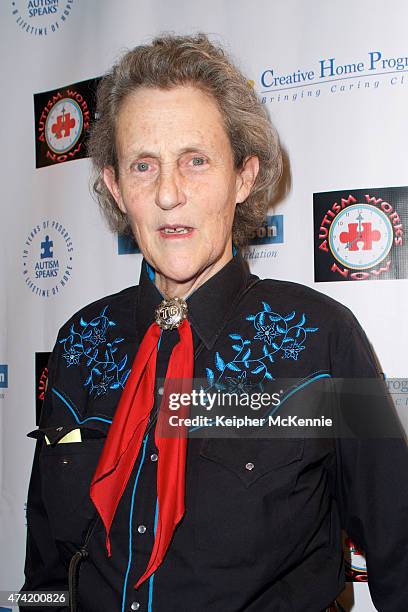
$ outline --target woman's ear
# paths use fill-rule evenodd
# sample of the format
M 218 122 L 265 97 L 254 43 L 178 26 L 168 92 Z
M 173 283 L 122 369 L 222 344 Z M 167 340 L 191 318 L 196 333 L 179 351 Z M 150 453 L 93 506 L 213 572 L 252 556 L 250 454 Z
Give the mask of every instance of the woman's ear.
M 254 155 L 246 158 L 237 173 L 237 189 L 236 202 L 240 203 L 246 200 L 250 193 L 254 184 L 259 171 L 259 158 Z
M 114 199 L 117 205 L 121 212 L 126 213 L 126 209 L 124 205 L 116 175 L 114 168 L 111 166 L 106 166 L 103 170 L 103 179 L 106 186 L 109 191 Z

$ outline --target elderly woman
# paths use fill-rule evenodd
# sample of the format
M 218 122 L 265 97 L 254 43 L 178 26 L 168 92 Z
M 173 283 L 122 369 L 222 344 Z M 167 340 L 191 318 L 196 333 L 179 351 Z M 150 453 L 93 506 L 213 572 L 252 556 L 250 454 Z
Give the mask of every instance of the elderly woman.
M 378 370 L 364 333 L 348 309 L 311 289 L 292 283 L 258 279 L 250 274 L 239 252 L 249 235 L 263 222 L 273 186 L 282 171 L 278 141 L 265 111 L 245 79 L 221 49 L 200 34 L 194 37 L 164 36 L 128 52 L 103 79 L 98 90 L 98 116 L 88 144 L 96 171 L 95 192 L 114 231 L 132 231 L 144 257 L 139 284 L 86 306 L 62 327 L 49 365 L 49 380 L 39 429 L 31 435 L 38 438 L 28 502 L 28 534 L 25 590 L 70 590 L 70 610 L 101 611 L 209 612 L 324 611 L 344 587 L 341 528 L 366 552 L 372 597 L 379 611 L 406 611 L 406 558 L 402 530 L 407 521 L 402 509 L 408 490 L 397 474 L 407 464 L 405 447 L 400 440 L 384 441 L 302 438 L 283 439 L 186 437 L 183 427 L 174 435 L 162 435 L 168 416 L 170 391 L 190 393 L 193 377 L 207 380 L 206 389 L 220 389 L 224 383 L 241 390 L 256 388 L 271 379 L 295 379 L 310 387 L 323 377 L 378 377 Z

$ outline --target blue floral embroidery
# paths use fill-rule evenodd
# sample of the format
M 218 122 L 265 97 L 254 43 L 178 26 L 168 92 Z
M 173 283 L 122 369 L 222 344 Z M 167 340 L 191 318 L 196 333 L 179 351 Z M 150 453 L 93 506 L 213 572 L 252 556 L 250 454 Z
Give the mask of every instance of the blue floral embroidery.
M 118 350 L 117 345 L 124 341 L 124 338 L 119 337 L 112 339 L 108 339 L 108 330 L 117 324 L 106 315 L 108 306 L 105 306 L 99 315 L 87 323 L 81 316 L 80 323 L 80 330 L 76 332 L 73 323 L 70 328 L 70 334 L 59 341 L 64 347 L 64 352 L 61 356 L 65 359 L 67 367 L 79 365 L 82 357 L 86 359 L 86 364 L 89 369 L 89 374 L 83 386 L 89 387 L 90 394 L 94 393 L 96 397 L 107 394 L 108 390 L 123 389 L 131 370 L 126 368 L 128 358 L 127 353 L 119 360 L 116 354 Z
M 295 311 L 285 316 L 274 312 L 268 303 L 262 301 L 263 309 L 256 314 L 247 316 L 246 320 L 251 321 L 255 329 L 255 334 L 252 340 L 242 338 L 241 334 L 233 333 L 228 336 L 233 340 L 232 349 L 236 354 L 231 360 L 227 361 L 217 351 L 215 355 L 215 369 L 206 368 L 208 386 L 231 391 L 242 392 L 262 386 L 262 383 L 274 379 L 269 368 L 280 352 L 282 359 L 292 359 L 297 361 L 301 352 L 305 349 L 304 345 L 308 334 L 318 331 L 318 327 L 307 327 L 305 314 L 301 315 L 297 323 L 292 323 L 297 315 Z M 262 341 L 262 346 L 257 343 Z

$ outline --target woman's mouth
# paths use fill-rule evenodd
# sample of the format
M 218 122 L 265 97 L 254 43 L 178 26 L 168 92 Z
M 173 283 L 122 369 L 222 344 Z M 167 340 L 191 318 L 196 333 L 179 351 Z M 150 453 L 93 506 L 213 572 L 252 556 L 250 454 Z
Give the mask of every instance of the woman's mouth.
M 179 225 L 166 225 L 159 228 L 159 231 L 162 237 L 167 238 L 172 238 L 187 237 L 192 235 L 194 228 L 189 226 Z

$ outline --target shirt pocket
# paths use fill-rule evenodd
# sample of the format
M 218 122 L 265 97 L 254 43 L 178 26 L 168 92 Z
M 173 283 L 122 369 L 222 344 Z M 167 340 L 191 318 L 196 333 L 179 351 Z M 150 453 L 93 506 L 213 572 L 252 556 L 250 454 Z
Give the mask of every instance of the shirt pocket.
M 71 427 L 64 426 L 38 429 L 30 435 L 44 440 L 39 457 L 43 500 L 53 535 L 55 539 L 77 545 L 81 545 L 90 522 L 96 514 L 96 510 L 89 496 L 90 485 L 107 435 L 106 427 L 102 425 L 75 425 Z M 62 442 L 63 439 L 77 439 L 81 437 L 79 442 Z M 78 429 L 81 435 L 67 436 L 71 432 Z M 49 442 L 44 441 L 46 435 Z
M 268 556 L 268 563 L 272 564 L 274 559 L 279 564 L 284 542 L 287 550 L 291 522 L 290 495 L 294 487 L 303 455 L 304 439 L 205 439 L 202 444 L 199 459 L 195 505 L 195 536 L 197 549 L 211 553 L 211 562 L 218 566 L 225 567 L 239 563 L 255 563 L 264 554 Z

